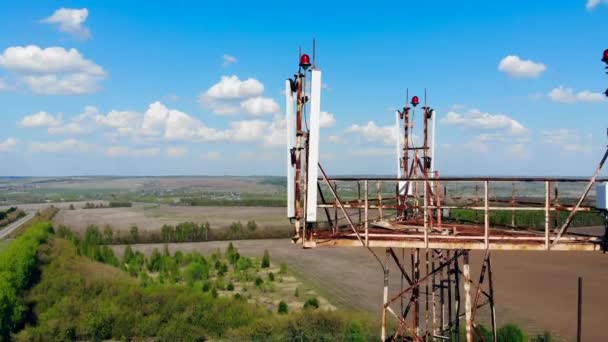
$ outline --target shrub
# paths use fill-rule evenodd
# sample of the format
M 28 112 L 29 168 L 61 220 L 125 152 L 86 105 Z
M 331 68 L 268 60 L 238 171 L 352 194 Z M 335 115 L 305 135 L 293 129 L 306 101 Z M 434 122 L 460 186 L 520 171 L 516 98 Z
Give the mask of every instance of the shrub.
M 521 342 L 526 341 L 526 337 L 524 333 L 517 325 L 511 324 L 507 324 L 499 328 L 497 332 L 497 337 L 498 341 Z
M 278 313 L 281 314 L 287 314 L 288 312 L 288 306 L 286 302 L 282 301 L 280 301 L 278 305 Z
M 318 299 L 315 297 L 311 297 L 313 298 L 309 298 L 304 304 L 304 308 L 312 308 L 316 309 L 319 308 L 320 305 Z
M 40 245 L 47 240 L 52 232 L 52 225 L 48 222 L 39 222 L 32 225 L 19 237 L 9 244 L 7 248 L 0 253 L 0 335 L 7 341 L 11 331 L 20 325 L 25 318 L 27 307 L 21 296 L 23 292 L 31 285 L 37 264 L 37 250 Z
M 265 249 L 264 254 L 262 260 L 261 267 L 264 268 L 269 268 L 270 266 L 270 257 L 267 249 L 266 251 Z
M 203 283 L 202 290 L 204 292 L 209 292 L 209 290 L 210 290 L 212 286 L 210 282 L 209 281 L 205 281 L 207 282 Z
M 228 292 L 229 291 L 234 291 L 234 286 L 232 282 L 229 282 L 229 283 L 226 288 Z
M 274 274 L 271 272 L 269 272 L 268 275 L 269 281 L 271 281 L 271 282 L 275 280 Z
M 538 334 L 531 339 L 531 342 L 549 342 L 553 341 L 553 337 L 551 333 L 547 331 L 544 332 L 539 334 Z
M 260 287 L 262 286 L 264 282 L 262 278 L 258 276 L 258 277 L 255 278 L 255 285 L 256 287 Z
M 214 289 L 213 287 L 211 291 L 211 295 L 213 298 L 217 298 L 219 295 L 217 290 L 214 286 Z
M 299 297 L 299 289 L 297 286 L 295 289 L 294 295 L 295 297 Z
M 185 269 L 184 273 L 184 277 L 188 285 L 191 286 L 197 281 L 205 279 L 209 277 L 207 266 L 199 262 L 191 262 Z

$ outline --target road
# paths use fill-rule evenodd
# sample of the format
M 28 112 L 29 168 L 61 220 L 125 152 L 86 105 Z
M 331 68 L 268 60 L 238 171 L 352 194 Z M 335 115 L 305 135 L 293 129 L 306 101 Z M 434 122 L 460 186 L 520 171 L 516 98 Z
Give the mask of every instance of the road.
M 13 231 L 19 228 L 19 227 L 33 218 L 36 212 L 31 212 L 27 214 L 27 215 L 3 228 L 0 231 L 0 239 L 3 239 L 10 235 Z

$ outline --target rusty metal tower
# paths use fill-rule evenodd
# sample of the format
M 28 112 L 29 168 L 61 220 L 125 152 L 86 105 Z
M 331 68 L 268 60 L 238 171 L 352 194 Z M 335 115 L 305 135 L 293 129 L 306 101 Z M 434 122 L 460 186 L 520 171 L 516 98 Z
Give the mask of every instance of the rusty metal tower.
M 440 177 L 434 166 L 435 112 L 427 103 L 426 89 L 422 106 L 418 96 L 408 97 L 404 107 L 396 112 L 397 177 L 329 177 L 319 163 L 319 130 L 321 91 L 321 72 L 314 64 L 314 47 L 312 63 L 308 55 L 300 54 L 298 72 L 286 82 L 287 161 L 288 191 L 287 215 L 295 227 L 294 241 L 305 248 L 354 246 L 366 248 L 380 262 L 384 277 L 381 340 L 412 341 L 446 340 L 459 341 L 461 327 L 465 329 L 468 342 L 476 336 L 484 340 L 476 325 L 479 310 L 484 307 L 489 310 L 493 339 L 496 340 L 496 321 L 491 254 L 492 250 L 565 251 L 605 252 L 607 245 L 606 237 L 568 233 L 576 213 L 596 210 L 586 199 L 594 183 L 607 180 L 597 178 L 608 156 L 607 149 L 591 178 L 521 177 Z M 542 211 L 544 219 L 542 227 L 515 226 L 515 211 Z M 449 218 L 449 210 L 466 210 L 479 214 L 481 222 L 460 222 Z M 484 251 L 478 278 L 472 279 L 469 253 L 472 249 Z M 569 202 L 559 196 L 558 187 L 576 186 L 580 193 L 575 201 Z M 512 224 L 504 226 L 493 222 L 492 215 L 499 212 L 512 213 Z M 389 284 L 390 264 L 396 265 L 401 282 L 397 284 Z M 516 197 L 515 184 L 524 185 L 530 190 Z M 513 189 L 510 199 L 499 193 L 506 188 Z M 608 64 L 608 50 L 604 52 L 603 61 Z M 318 208 L 324 212 L 323 219 L 317 217 Z M 569 213 L 562 220 L 558 216 L 560 212 Z M 310 73 L 310 86 L 306 81 Z M 415 129 L 420 120 L 421 128 Z

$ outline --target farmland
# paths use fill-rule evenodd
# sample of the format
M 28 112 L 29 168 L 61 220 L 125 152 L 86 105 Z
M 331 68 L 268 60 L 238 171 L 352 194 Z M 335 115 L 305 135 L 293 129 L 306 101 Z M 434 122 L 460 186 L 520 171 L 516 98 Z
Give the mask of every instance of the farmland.
M 495 277 L 497 312 L 500 325 L 511 322 L 519 325 L 530 332 L 552 331 L 566 340 L 572 340 L 576 332 L 576 278 L 581 275 L 584 280 L 584 332 L 586 339 L 591 341 L 602 340 L 604 333 L 603 320 L 605 307 L 608 303 L 603 285 L 608 281 L 608 276 L 604 271 L 608 266 L 608 260 L 604 255 L 595 253 L 528 252 L 498 252 L 493 252 L 493 265 Z M 306 251 L 285 240 L 234 241 L 234 246 L 244 255 L 257 256 L 264 250 L 268 250 L 276 262 L 285 263 L 299 278 L 303 279 L 339 309 L 350 309 L 370 313 L 376 318 L 380 318 L 382 295 L 382 271 L 376 260 L 364 248 L 318 248 Z M 176 251 L 208 253 L 227 247 L 228 242 L 170 243 L 168 247 L 172 254 Z M 160 245 L 134 245 L 133 249 L 148 254 Z M 472 255 L 472 265 L 479 265 L 483 254 L 475 251 Z M 481 321 L 487 324 L 487 313 L 481 309 Z M 396 284 L 400 281 L 394 272 L 390 282 Z M 115 246 L 114 249 L 119 255 L 125 246 Z M 478 267 L 472 267 L 474 280 L 478 275 Z

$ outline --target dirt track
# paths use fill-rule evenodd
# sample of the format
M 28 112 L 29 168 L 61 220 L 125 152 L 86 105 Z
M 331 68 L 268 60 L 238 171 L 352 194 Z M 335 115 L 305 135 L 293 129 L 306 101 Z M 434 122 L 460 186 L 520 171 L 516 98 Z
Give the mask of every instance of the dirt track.
M 494 252 L 493 257 L 498 322 L 499 326 L 512 321 L 529 331 L 538 332 L 546 329 L 559 334 L 567 340 L 573 340 L 576 332 L 576 282 L 579 275 L 584 278 L 583 327 L 583 341 L 603 341 L 605 336 L 605 309 L 608 305 L 608 296 L 604 288 L 608 282 L 608 256 L 598 253 L 552 252 Z M 320 248 L 304 250 L 286 240 L 258 240 L 254 241 L 237 241 L 235 244 L 241 253 L 260 257 L 266 248 L 275 262 L 286 263 L 290 268 L 318 290 L 335 305 L 340 307 L 366 311 L 380 317 L 382 294 L 382 273 L 377 261 L 369 252 L 361 248 Z M 225 249 L 227 242 L 169 244 L 172 250 L 211 252 L 218 248 Z M 481 253 L 472 252 L 471 267 L 475 282 L 480 267 Z M 163 246 L 139 245 L 137 249 L 149 252 Z M 485 321 L 487 317 L 485 309 L 480 309 L 480 320 Z M 392 272 L 391 283 L 398 284 L 397 272 Z M 115 247 L 119 252 L 123 248 Z

